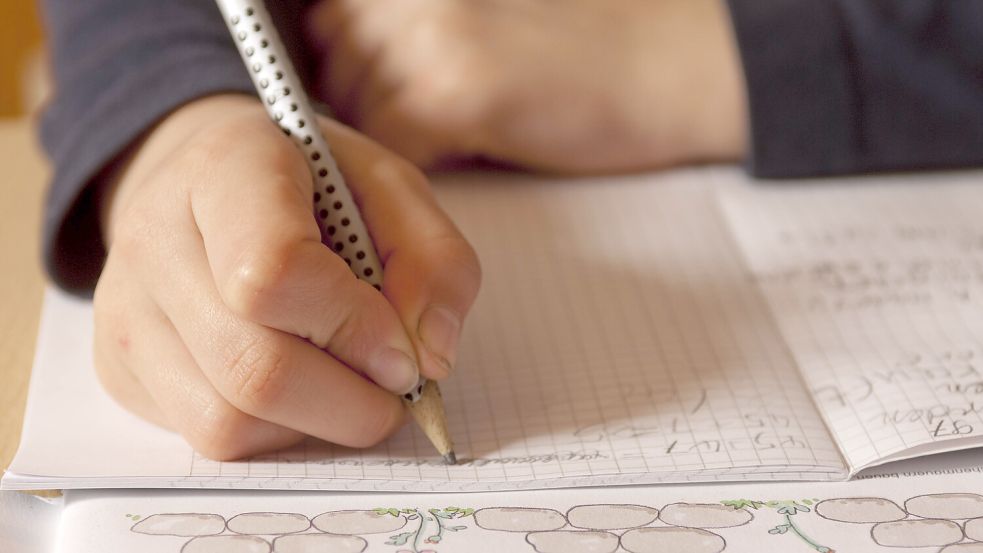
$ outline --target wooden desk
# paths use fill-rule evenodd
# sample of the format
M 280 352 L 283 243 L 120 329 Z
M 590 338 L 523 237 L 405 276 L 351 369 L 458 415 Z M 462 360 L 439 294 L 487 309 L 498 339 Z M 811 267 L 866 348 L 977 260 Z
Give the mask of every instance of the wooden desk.
M 0 469 L 8 467 L 18 445 L 29 378 L 37 332 L 44 281 L 39 251 L 42 199 L 48 171 L 37 145 L 33 127 L 27 119 L 0 119 Z

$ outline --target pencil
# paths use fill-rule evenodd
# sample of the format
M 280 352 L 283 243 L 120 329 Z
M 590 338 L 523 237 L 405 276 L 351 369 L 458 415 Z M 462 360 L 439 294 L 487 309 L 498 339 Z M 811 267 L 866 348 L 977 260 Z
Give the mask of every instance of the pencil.
M 263 2 L 252 0 L 216 0 L 258 94 L 270 117 L 303 153 L 314 180 L 315 188 L 313 211 L 321 230 L 323 240 L 347 262 L 357 277 L 382 290 L 382 266 L 357 206 L 330 152 L 330 148 L 319 127 L 317 118 Z M 439 389 L 436 383 L 421 377 L 417 385 L 402 397 L 413 417 L 447 464 L 455 464 L 456 460 Z

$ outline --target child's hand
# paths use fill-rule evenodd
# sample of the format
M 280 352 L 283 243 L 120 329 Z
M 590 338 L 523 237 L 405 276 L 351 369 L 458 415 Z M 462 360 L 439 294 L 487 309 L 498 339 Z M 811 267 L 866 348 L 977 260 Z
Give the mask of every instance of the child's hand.
M 221 95 L 195 101 L 172 114 L 149 135 L 107 190 L 101 205 L 109 255 L 95 294 L 95 361 L 103 385 L 125 406 L 149 419 L 180 431 L 199 452 L 216 459 L 236 458 L 287 446 L 308 435 L 358 448 L 376 443 L 401 426 L 404 411 L 396 394 L 410 390 L 420 372 L 431 378 L 445 377 L 453 364 L 459 329 L 479 287 L 479 267 L 474 252 L 432 197 L 425 178 L 407 162 L 344 127 L 325 120 L 322 126 L 359 205 L 385 266 L 384 295 L 354 277 L 344 261 L 323 245 L 312 212 L 313 182 L 300 152 L 269 120 L 257 100 L 245 96 Z
M 560 3 L 537 0 L 489 0 L 478 2 L 448 2 L 437 0 L 321 0 L 311 12 L 309 35 L 320 55 L 320 92 L 343 117 L 368 135 L 422 166 L 477 155 L 539 169 L 565 172 L 627 170 L 696 161 L 737 159 L 745 149 L 745 113 L 741 72 L 723 0 L 568 0 Z

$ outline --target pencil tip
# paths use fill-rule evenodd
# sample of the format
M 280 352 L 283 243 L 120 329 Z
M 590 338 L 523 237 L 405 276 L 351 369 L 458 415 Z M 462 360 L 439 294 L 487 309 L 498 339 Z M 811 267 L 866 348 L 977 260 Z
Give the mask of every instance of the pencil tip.
M 450 465 L 456 465 L 457 461 L 456 455 L 454 451 L 450 451 L 442 456 L 445 464 Z

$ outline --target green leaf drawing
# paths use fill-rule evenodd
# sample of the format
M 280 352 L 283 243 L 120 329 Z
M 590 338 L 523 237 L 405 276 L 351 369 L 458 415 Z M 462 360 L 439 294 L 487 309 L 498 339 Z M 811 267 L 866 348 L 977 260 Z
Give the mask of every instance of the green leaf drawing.
M 756 510 L 760 509 L 764 506 L 764 502 L 745 499 L 737 499 L 735 500 L 725 500 L 720 502 L 724 505 L 732 507 L 736 510 L 744 509 L 749 507 Z
M 800 512 L 804 513 L 806 512 L 810 512 L 809 508 L 802 505 L 793 504 L 791 505 L 784 505 L 778 508 L 777 511 L 779 514 L 788 515 L 794 515 Z
M 455 532 L 468 529 L 466 525 L 445 526 L 449 520 L 473 515 L 475 509 L 450 506 L 442 509 L 434 508 L 398 508 L 377 507 L 372 510 L 379 515 L 390 515 L 396 517 L 403 517 L 408 521 L 414 521 L 412 530 L 390 536 L 386 544 L 397 547 L 409 547 L 400 551 L 411 551 L 415 553 L 425 551 L 432 551 L 436 553 L 436 546 L 441 544 L 446 531 Z M 420 549 L 421 542 L 435 546 L 430 549 Z
M 779 524 L 767 531 L 772 535 L 781 535 L 786 534 L 793 535 L 819 553 L 833 553 L 832 549 L 817 542 L 805 534 L 801 528 L 794 522 L 793 517 L 798 514 L 812 512 L 810 506 L 821 501 L 817 498 L 812 499 L 792 500 L 756 500 L 742 499 L 722 500 L 721 504 L 737 509 L 751 508 L 757 510 L 767 507 L 775 510 L 777 514 L 781 516 L 784 524 Z
M 390 536 L 389 540 L 385 543 L 388 545 L 392 545 L 397 546 L 406 544 L 410 538 L 414 536 L 415 532 L 405 532 L 396 535 Z

